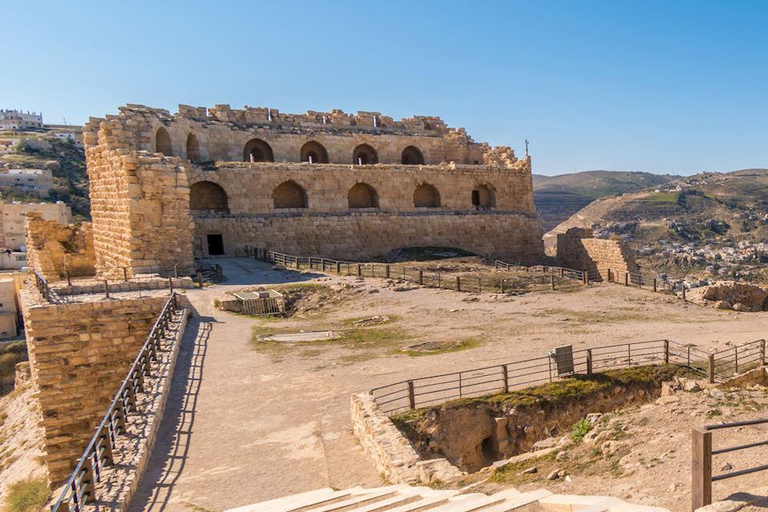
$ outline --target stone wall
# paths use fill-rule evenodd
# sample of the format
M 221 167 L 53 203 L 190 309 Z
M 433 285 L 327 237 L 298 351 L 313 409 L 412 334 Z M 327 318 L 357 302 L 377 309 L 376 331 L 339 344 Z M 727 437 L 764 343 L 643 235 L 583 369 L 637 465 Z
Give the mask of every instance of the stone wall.
M 431 246 L 458 248 L 491 257 L 524 263 L 537 263 L 543 252 L 540 221 L 535 217 L 523 214 L 507 213 L 409 213 L 395 214 L 367 212 L 355 214 L 300 214 L 196 218 L 195 253 L 200 256 L 207 256 L 206 238 L 210 234 L 222 234 L 225 255 L 245 256 L 245 246 L 263 248 L 288 254 L 307 256 L 314 255 L 345 260 L 354 259 L 362 260 L 381 255 L 398 248 Z
M 419 455 L 386 415 L 382 413 L 370 394 L 362 393 L 351 396 L 351 412 L 353 432 L 360 442 L 366 455 L 371 459 L 379 472 L 391 484 L 428 484 L 433 481 L 447 482 L 461 478 L 464 474 L 444 458 L 422 460 Z
M 84 223 L 78 227 L 71 225 L 65 225 L 53 220 L 44 220 L 39 212 L 27 213 L 26 219 L 27 255 L 27 263 L 30 269 L 39 272 L 46 280 L 53 281 L 61 279 L 69 271 L 72 276 L 85 275 L 93 275 L 95 266 L 95 257 L 92 227 L 91 223 Z
M 45 450 L 44 461 L 54 483 L 66 478 L 84 449 L 112 399 L 166 301 L 166 296 L 143 297 L 134 299 L 52 305 L 42 303 L 35 289 L 21 292 L 32 374 L 42 414 L 42 426 L 45 431 Z
M 635 274 L 639 271 L 634 254 L 625 243 L 619 240 L 592 238 L 592 230 L 580 228 L 571 228 L 566 233 L 557 235 L 557 259 L 558 265 L 579 270 L 588 270 L 591 280 L 608 280 L 608 269 L 613 272 L 616 279 L 620 281 L 624 279 L 625 273 Z

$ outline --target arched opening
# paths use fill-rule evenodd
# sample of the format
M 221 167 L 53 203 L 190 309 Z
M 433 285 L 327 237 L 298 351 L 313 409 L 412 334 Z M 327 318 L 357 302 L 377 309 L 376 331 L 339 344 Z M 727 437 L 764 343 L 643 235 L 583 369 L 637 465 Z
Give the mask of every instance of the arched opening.
M 363 144 L 358 146 L 354 149 L 353 156 L 353 163 L 359 165 L 370 165 L 378 163 L 378 155 L 375 149 L 371 146 L 367 144 Z
M 375 189 L 366 183 L 357 183 L 348 191 L 348 204 L 350 209 L 374 208 L 378 208 L 378 195 Z
M 159 127 L 156 133 L 156 138 L 155 142 L 156 148 L 156 153 L 161 153 L 166 156 L 173 156 L 173 152 L 171 139 L 169 134 L 165 128 Z
M 414 207 L 421 208 L 440 207 L 440 196 L 438 191 L 434 186 L 424 183 L 417 187 L 414 193 Z
M 425 164 L 423 154 L 417 147 L 413 146 L 407 146 L 403 151 L 401 157 L 401 163 L 407 165 L 421 165 Z
M 495 193 L 492 187 L 483 184 L 477 186 L 472 190 L 471 199 L 472 205 L 479 209 L 491 208 L 495 206 Z
M 221 186 L 215 183 L 207 181 L 201 181 L 192 185 L 190 189 L 190 210 L 200 212 L 218 212 L 229 213 L 227 194 Z
M 194 163 L 201 162 L 200 149 L 199 142 L 196 136 L 192 133 L 190 133 L 187 138 L 186 145 L 186 151 L 187 159 Z
M 302 146 L 300 154 L 300 162 L 321 163 L 327 163 L 329 162 L 327 150 L 319 143 L 315 141 L 310 141 Z
M 245 145 L 243 158 L 245 162 L 274 162 L 274 155 L 271 146 L 266 142 L 260 139 L 252 139 Z
M 282 183 L 274 189 L 272 196 L 274 204 L 274 208 L 278 209 L 295 208 L 307 208 L 308 206 L 307 196 L 305 190 L 294 181 L 287 181 Z

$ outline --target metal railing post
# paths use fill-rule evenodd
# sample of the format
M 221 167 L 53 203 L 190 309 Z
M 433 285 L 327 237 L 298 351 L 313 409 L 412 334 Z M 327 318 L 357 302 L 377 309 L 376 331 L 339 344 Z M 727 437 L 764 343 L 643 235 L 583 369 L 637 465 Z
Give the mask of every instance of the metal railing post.
M 122 268 L 123 272 L 124 282 L 128 282 L 127 267 L 124 267 Z
M 508 371 L 508 367 L 506 364 L 502 366 L 503 388 L 503 392 L 505 393 L 509 393 L 509 382 Z
M 762 339 L 761 341 L 760 339 L 760 352 L 759 356 L 760 366 L 765 366 L 766 364 L 766 340 Z
M 106 298 L 110 298 L 108 280 L 105 279 L 104 282 L 104 286 L 105 296 Z
M 419 285 L 423 285 L 423 270 L 419 269 L 418 274 L 418 283 Z
M 505 285 L 506 281 L 507 280 L 503 279 L 501 281 L 501 293 L 504 294 L 505 294 Z
M 654 278 L 653 281 L 653 292 L 657 292 L 657 278 Z
M 197 274 L 198 287 L 201 288 L 203 288 L 203 273 L 200 271 L 198 271 Z
M 611 283 L 612 281 L 612 273 L 611 269 L 607 269 L 607 279 L 608 283 Z
M 682 299 L 685 303 L 686 299 L 686 289 L 684 285 L 683 284 L 682 291 Z
M 457 275 L 456 280 L 457 291 L 461 292 L 461 279 L 459 275 L 458 277 Z
M 481 277 L 478 277 L 478 293 L 482 293 L 482 284 Z
M 663 357 L 664 355 L 664 362 L 665 364 L 669 364 L 670 360 L 669 344 L 669 340 L 664 339 L 664 352 Z
M 629 274 L 630 273 L 626 272 L 625 273 L 624 285 L 627 286 L 629 285 Z
M 702 428 L 693 428 L 692 433 L 692 511 L 712 503 L 712 433 Z
M 715 383 L 715 354 L 709 354 L 708 359 L 708 381 L 711 385 Z
M 69 286 L 73 285 L 71 283 L 71 277 L 69 269 L 64 272 L 66 273 L 67 285 Z
M 385 265 L 385 275 L 387 279 L 389 279 L 391 275 L 391 269 L 389 264 Z
M 587 375 L 592 375 L 593 371 L 593 356 L 592 349 L 587 349 L 586 363 L 586 367 Z
M 408 388 L 409 404 L 410 409 L 412 410 L 416 408 L 415 403 L 415 392 L 414 385 L 413 381 L 407 381 Z
M 552 275 L 550 275 L 551 289 L 554 290 L 555 290 L 555 277 L 552 273 Z

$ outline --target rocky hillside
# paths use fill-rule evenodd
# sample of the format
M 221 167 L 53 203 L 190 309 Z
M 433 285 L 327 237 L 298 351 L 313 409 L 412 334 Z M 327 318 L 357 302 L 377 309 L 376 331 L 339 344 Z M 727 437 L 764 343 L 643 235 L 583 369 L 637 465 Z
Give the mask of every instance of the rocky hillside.
M 633 192 L 663 185 L 679 178 L 680 176 L 660 175 L 643 172 L 631 172 L 598 170 L 554 176 L 533 175 L 535 204 L 538 212 L 543 221 L 545 232 L 564 221 L 596 199 L 609 196 L 613 196 L 628 192 Z
M 728 173 L 704 173 L 672 181 L 649 190 L 596 200 L 573 215 L 550 233 L 564 232 L 568 227 L 592 227 L 600 237 L 617 236 L 626 240 L 639 252 L 642 261 L 646 266 L 663 272 L 734 278 L 762 278 L 761 262 L 765 259 L 768 248 L 763 242 L 768 236 L 768 169 L 747 169 Z
M 46 202 L 63 201 L 71 207 L 75 220 L 85 220 L 90 218 L 90 205 L 88 193 L 88 181 L 86 171 L 84 152 L 71 141 L 52 138 L 47 132 L 9 135 L 8 138 L 30 138 L 35 140 L 35 144 L 23 144 L 14 151 L 0 154 L 0 166 L 7 164 L 13 168 L 37 168 L 50 169 L 53 174 L 54 187 L 49 198 L 42 199 Z M 17 193 L 6 192 L 2 194 L 4 200 L 15 200 L 37 202 L 41 199 L 34 196 L 29 196 Z M 6 134 L 0 133 L 0 137 L 5 138 Z

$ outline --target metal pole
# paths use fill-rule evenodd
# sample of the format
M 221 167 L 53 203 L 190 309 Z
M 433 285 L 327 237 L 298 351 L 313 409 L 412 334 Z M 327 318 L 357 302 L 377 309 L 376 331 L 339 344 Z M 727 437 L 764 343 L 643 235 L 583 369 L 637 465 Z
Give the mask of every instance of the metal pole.
M 124 282 L 128 282 L 127 269 L 127 267 L 123 267 L 122 270 L 123 270 Z
M 551 287 L 552 290 L 555 290 L 555 279 L 554 275 L 550 275 Z
M 592 349 L 587 349 L 586 363 L 587 369 L 587 375 L 592 375 L 593 371 L 593 358 Z
M 507 365 L 502 365 L 503 388 L 503 390 L 504 394 L 509 392 L 509 384 L 508 369 Z
M 715 383 L 715 358 L 714 354 L 709 354 L 708 359 L 708 381 L 711 385 Z
M 669 364 L 669 340 L 664 340 L 664 362 L 665 364 Z
M 764 340 L 760 340 L 760 365 L 765 367 L 766 363 L 766 340 L 762 339 Z
M 66 277 L 68 286 L 71 286 L 71 280 L 70 271 L 68 270 L 66 270 Z
M 457 291 L 461 292 L 461 279 L 459 275 L 458 277 L 457 275 L 456 280 Z
M 419 269 L 418 274 L 418 283 L 419 285 L 423 285 L 423 270 Z
M 627 272 L 625 272 L 625 278 L 624 282 L 625 286 L 628 286 L 629 284 L 629 273 Z
M 501 293 L 504 294 L 505 294 L 505 279 L 502 279 L 501 282 Z
M 386 278 L 390 278 L 391 273 L 391 269 L 389 264 L 388 263 L 385 267 L 385 272 Z
M 657 292 L 657 278 L 654 278 L 653 281 L 653 291 L 656 292 Z
M 408 384 L 409 406 L 411 410 L 415 409 L 415 394 L 414 385 L 413 381 L 408 381 L 407 384 Z
M 692 429 L 692 501 L 691 510 L 694 511 L 701 507 L 712 504 L 712 432 L 707 431 L 702 427 Z
M 169 289 L 172 294 L 173 292 L 173 278 L 169 277 L 168 279 L 169 285 Z
M 109 281 L 105 279 L 104 282 L 104 289 L 106 298 L 110 298 L 108 282 Z
M 203 288 L 203 275 L 201 271 L 198 271 L 197 275 L 197 279 L 199 288 Z

